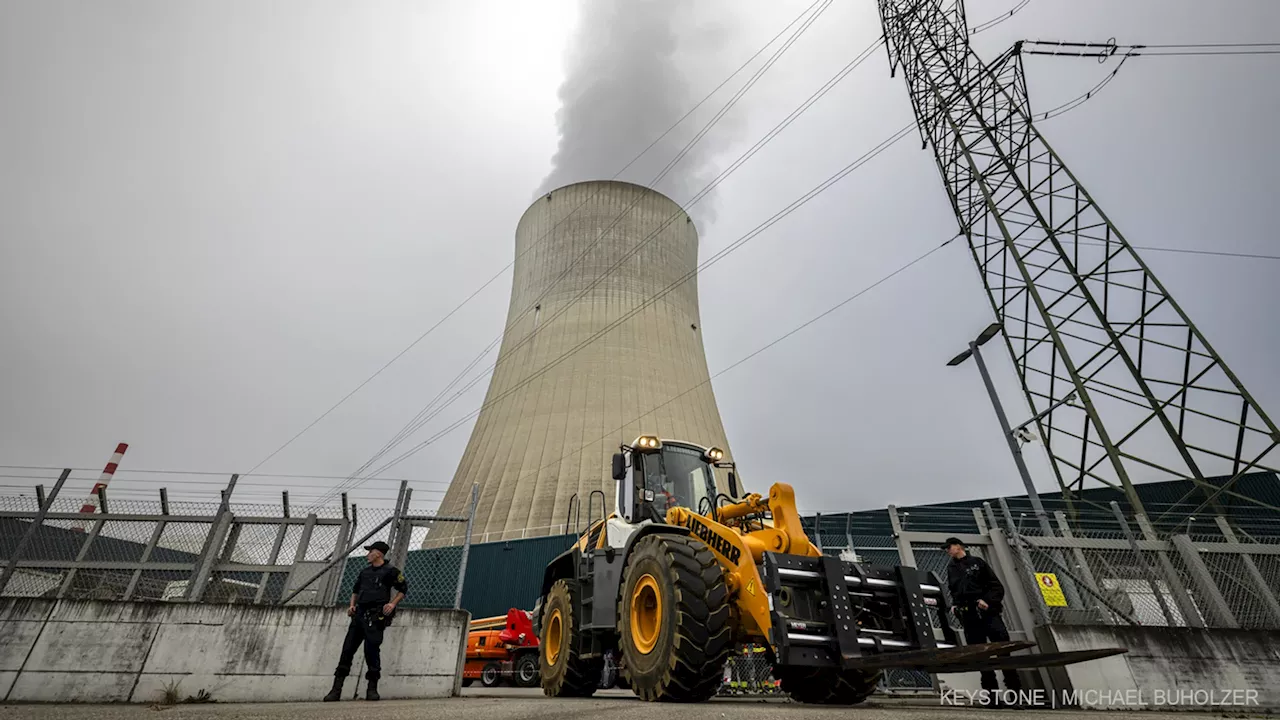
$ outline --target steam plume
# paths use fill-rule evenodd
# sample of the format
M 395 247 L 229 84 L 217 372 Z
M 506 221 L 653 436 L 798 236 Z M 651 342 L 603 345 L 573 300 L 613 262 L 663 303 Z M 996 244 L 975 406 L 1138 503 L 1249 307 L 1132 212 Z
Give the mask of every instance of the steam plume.
M 696 18 L 697 4 L 670 0 L 627 0 L 623 2 L 586 1 L 582 3 L 580 21 L 570 49 L 567 76 L 559 91 L 561 107 L 557 114 L 560 138 L 552 170 L 540 186 L 539 195 L 572 182 L 612 178 L 642 150 L 662 134 L 696 102 L 690 91 L 689 72 L 707 67 L 702 55 L 713 55 L 723 43 L 722 28 Z M 617 178 L 650 186 L 684 205 L 716 175 L 711 160 L 733 130 L 728 117 L 692 149 L 660 182 L 653 182 L 702 124 L 695 113 Z M 707 218 L 712 198 L 699 202 L 698 214 Z M 698 77 L 698 91 L 711 84 Z

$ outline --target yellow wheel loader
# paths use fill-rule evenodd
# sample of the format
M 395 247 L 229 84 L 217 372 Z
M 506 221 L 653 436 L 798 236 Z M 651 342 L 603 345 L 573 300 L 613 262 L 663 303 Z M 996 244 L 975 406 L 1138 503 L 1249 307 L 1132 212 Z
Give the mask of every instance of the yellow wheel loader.
M 541 683 L 546 696 L 583 698 L 597 691 L 606 655 L 620 657 L 620 682 L 644 700 L 693 702 L 711 699 L 721 684 L 726 661 L 738 643 L 762 644 L 783 691 L 798 702 L 853 705 L 873 693 L 884 669 L 889 667 L 954 672 L 1067 664 L 1123 652 L 1119 649 L 1010 657 L 1012 652 L 1033 646 L 1029 641 L 961 646 L 946 616 L 950 609 L 938 577 L 911 567 L 874 567 L 822 555 L 803 531 L 791 486 L 776 482 L 766 496 L 741 493 L 734 468 L 719 449 L 644 435 L 613 456 L 613 476 L 618 484 L 615 509 L 606 516 L 602 492 L 600 520 L 593 521 L 574 546 L 548 564 L 533 619 L 540 641 Z M 719 490 L 715 469 L 728 467 L 728 493 Z

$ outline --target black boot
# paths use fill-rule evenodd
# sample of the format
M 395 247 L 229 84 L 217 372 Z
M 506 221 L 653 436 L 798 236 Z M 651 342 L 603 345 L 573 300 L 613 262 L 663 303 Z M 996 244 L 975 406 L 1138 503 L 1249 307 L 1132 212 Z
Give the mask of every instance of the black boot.
M 378 691 L 378 680 L 368 680 L 367 682 L 366 701 L 377 701 L 381 699 Z
M 339 701 L 341 697 L 342 687 L 345 678 L 335 676 L 332 687 L 328 694 L 323 699 L 324 702 L 330 702 Z

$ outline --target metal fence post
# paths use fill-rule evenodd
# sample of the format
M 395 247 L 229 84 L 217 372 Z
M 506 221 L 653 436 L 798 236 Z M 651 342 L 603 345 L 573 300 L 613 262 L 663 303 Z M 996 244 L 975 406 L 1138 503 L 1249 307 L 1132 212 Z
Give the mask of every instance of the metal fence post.
M 464 541 L 456 587 L 454 609 L 460 609 L 466 572 L 468 563 L 474 520 L 478 504 L 478 483 L 473 485 Z
M 167 525 L 167 521 L 163 519 L 158 519 L 147 544 L 140 558 L 140 563 L 147 563 L 161 538 Z M 122 599 L 124 601 L 131 601 L 144 569 L 139 568 L 133 571 L 131 578 Z M 167 489 L 160 488 L 161 516 L 169 515 Z
M 1239 623 L 1216 584 L 1191 540 L 1186 534 L 1172 536 L 1172 543 L 1181 556 L 1185 567 L 1189 570 L 1200 596 L 1208 601 L 1208 609 L 1215 622 L 1217 627 L 1239 628 Z
M 1146 571 L 1148 583 L 1170 627 L 1178 626 L 1178 622 L 1156 580 L 1156 572 L 1147 560 L 1117 502 L 1113 500 L 1110 505 L 1117 522 L 1130 546 L 1135 558 Z
M 238 480 L 239 475 L 232 475 L 227 488 L 221 491 L 221 501 L 217 515 L 212 519 L 209 534 L 197 560 L 196 567 L 185 594 L 185 600 L 192 602 L 200 602 L 217 561 L 231 524 L 232 520 L 229 504 L 231 495 Z
M 289 525 L 283 522 L 277 527 L 277 531 L 269 554 L 267 563 L 272 566 L 277 565 L 280 553 Z M 254 599 L 254 604 L 262 604 L 271 574 L 270 572 L 263 572 L 259 581 L 259 586 Z M 288 519 L 287 509 L 284 517 Z
M 904 566 L 917 567 L 916 559 L 909 539 L 905 537 L 898 510 L 896 505 L 888 505 L 887 510 L 892 530 L 899 554 L 899 563 Z
M 1270 585 L 1260 571 L 1245 545 L 1240 543 L 1226 519 L 1216 515 L 1215 520 L 1227 542 L 1238 549 L 1239 555 L 1252 581 L 1254 591 L 1268 611 L 1275 627 L 1280 627 L 1280 604 Z
M 1172 563 L 1166 550 L 1162 549 L 1156 551 L 1156 555 L 1169 587 L 1170 593 L 1189 626 L 1204 628 L 1205 624 L 1198 608 L 1182 580 L 1180 575 Z M 1134 517 L 1145 539 L 1153 541 L 1161 540 L 1145 513 L 1135 513 Z
M 392 548 L 391 557 L 387 559 L 393 565 L 404 571 L 407 561 L 408 547 L 411 541 L 414 524 L 408 518 L 408 509 L 411 501 L 412 489 L 406 486 L 401 496 L 401 503 L 397 513 L 397 520 L 390 537 Z
M 982 535 L 986 535 L 988 530 L 987 524 L 984 517 L 981 509 L 975 507 L 971 508 L 978 534 Z
M 333 604 L 337 602 L 337 596 L 341 586 L 346 565 L 335 565 L 326 579 L 322 587 L 322 604 Z M 343 492 L 341 497 L 343 522 L 338 531 L 334 550 L 330 557 L 336 557 L 341 555 L 347 544 L 354 529 L 351 523 L 348 511 L 348 500 L 347 493 Z
M 101 514 L 94 522 L 89 532 L 75 558 L 76 563 L 84 561 L 92 545 L 99 535 L 106 520 L 105 514 Z M 56 595 L 56 599 L 63 599 L 71 589 L 78 571 L 75 566 L 67 570 L 63 581 Z
M 992 509 L 989 503 L 984 503 L 984 509 L 988 519 L 988 533 L 991 540 L 991 553 L 997 567 L 1006 579 L 1006 597 L 1010 599 L 1018 622 L 1017 624 L 1025 639 L 1034 640 L 1034 616 L 1031 609 L 1031 602 L 1027 596 L 1025 583 L 1008 581 L 1009 578 L 1018 577 L 1019 570 L 1010 548 L 1010 540 L 999 527 Z
M 1014 524 L 1011 512 L 1006 500 L 1002 497 L 999 501 L 1008 532 L 1008 540 L 1012 542 L 1015 550 L 1014 559 L 1021 567 L 1022 578 L 1021 583 L 1024 590 L 1026 581 L 1032 581 L 1038 588 L 1038 582 L 1035 582 L 1035 567 L 1024 544 L 1018 541 L 1018 531 Z M 1050 622 L 1047 608 L 1041 595 L 1038 592 L 1036 596 L 1028 598 L 1037 626 L 1047 626 Z
M 1044 627 L 1049 625 L 1047 610 L 1039 593 L 1034 597 L 1030 596 L 1024 578 L 1034 579 L 1034 568 L 1018 536 L 1007 502 L 1001 497 L 1000 502 L 1009 535 L 1004 534 L 989 503 L 984 503 L 984 509 L 990 522 L 989 534 L 991 538 L 993 553 L 1003 567 L 1012 569 L 1006 573 L 1006 578 L 1019 577 L 1017 581 L 1005 581 L 1006 597 L 1012 599 L 1024 637 L 1027 641 L 1038 642 L 1037 626 Z M 1052 692 L 1056 687 L 1047 667 L 1040 667 L 1035 672 L 1043 688 Z
M 16 569 L 18 562 L 44 521 L 65 482 L 71 473 L 71 469 L 64 469 L 61 473 L 50 493 L 39 506 L 37 513 L 28 526 L 0 576 L 0 593 L 3 593 Z
M 1071 551 L 1074 562 L 1086 584 L 1087 588 L 1092 593 L 1095 607 L 1100 612 L 1105 610 L 1105 606 L 1100 601 L 1102 590 L 1097 581 L 1082 549 L 1077 546 L 1071 546 Z M 1074 540 L 1075 536 L 1069 524 L 1065 514 L 1061 511 L 1055 511 L 1054 515 L 1058 528 L 1059 533 L 1065 540 Z M 1065 558 L 1062 559 L 1065 565 Z

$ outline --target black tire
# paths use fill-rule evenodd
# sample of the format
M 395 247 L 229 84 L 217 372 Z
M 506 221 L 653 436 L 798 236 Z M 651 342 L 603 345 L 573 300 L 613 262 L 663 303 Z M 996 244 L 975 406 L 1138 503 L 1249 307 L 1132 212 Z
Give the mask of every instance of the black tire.
M 655 534 L 639 539 L 629 554 L 619 596 L 619 628 L 623 679 L 636 695 L 647 701 L 698 702 L 713 698 L 722 680 L 724 665 L 733 647 L 728 594 L 723 569 L 708 546 L 690 537 L 667 534 Z M 638 614 L 633 622 L 632 606 L 638 604 Z
M 577 584 L 561 578 L 555 582 L 548 593 L 542 608 L 541 631 L 539 637 L 540 682 L 545 695 L 552 697 L 589 697 L 596 692 L 603 667 L 601 660 L 581 659 L 576 648 L 580 630 L 580 621 L 575 608 L 574 596 L 577 591 Z
M 487 688 L 496 687 L 501 684 L 502 674 L 500 666 L 496 663 L 487 663 L 481 671 L 481 685 Z
M 466 688 L 471 686 L 474 680 L 470 678 L 464 678 L 461 683 L 462 687 Z
M 855 705 L 861 703 L 874 693 L 883 671 L 868 672 L 855 670 L 844 671 L 828 668 L 789 667 L 775 669 L 774 675 L 780 680 L 781 689 L 797 702 L 809 704 L 842 705 Z
M 517 687 L 530 688 L 538 686 L 540 681 L 539 672 L 539 658 L 534 652 L 530 651 L 521 654 L 514 663 L 514 682 Z

